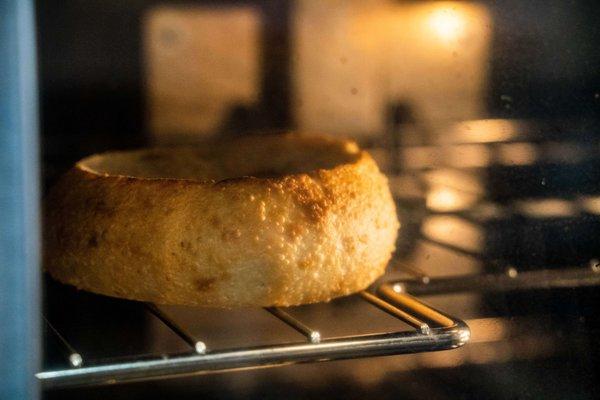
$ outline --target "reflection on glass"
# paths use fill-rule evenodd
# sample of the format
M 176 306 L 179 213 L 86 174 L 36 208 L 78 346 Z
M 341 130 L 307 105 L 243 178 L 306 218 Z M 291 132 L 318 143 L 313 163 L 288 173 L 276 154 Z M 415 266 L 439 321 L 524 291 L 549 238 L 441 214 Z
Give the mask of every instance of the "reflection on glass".
M 476 118 L 484 114 L 490 51 L 492 18 L 487 6 L 478 3 L 457 1 L 438 2 L 360 1 L 337 1 L 303 0 L 294 2 L 290 32 L 294 69 L 290 83 L 294 90 L 292 110 L 298 129 L 306 131 L 326 131 L 332 134 L 365 138 L 389 128 L 388 111 L 390 106 L 400 102 L 411 110 L 423 127 L 442 121 L 452 121 Z M 411 133 L 404 129 L 403 140 Z
M 423 235 L 430 239 L 461 248 L 467 250 L 476 252 L 482 249 L 484 238 L 482 230 L 474 224 L 456 216 L 442 215 L 429 216 L 425 221 L 421 229 Z
M 592 214 L 600 215 L 600 196 L 588 196 L 580 198 L 579 202 L 582 209 L 586 212 Z
M 479 345 L 477 350 L 469 354 L 468 362 L 475 364 L 488 364 L 492 362 L 498 363 L 518 359 L 533 359 L 553 354 L 556 350 L 557 342 L 552 336 L 536 335 L 538 336 L 528 336 L 519 338 L 518 340 L 510 341 L 497 342 L 492 345 Z
M 381 377 L 381 371 L 407 371 L 426 368 L 450 368 L 462 365 L 475 364 L 484 364 L 533 359 L 550 356 L 558 350 L 556 337 L 546 334 L 540 334 L 541 330 L 549 326 L 547 322 L 536 320 L 545 324 L 532 329 L 526 329 L 522 324 L 529 328 L 528 319 L 516 317 L 517 318 L 482 318 L 470 319 L 466 321 L 471 329 L 471 339 L 469 345 L 453 351 L 423 353 L 404 356 L 402 363 L 392 362 L 388 357 L 377 361 L 376 365 L 363 361 L 355 361 L 349 369 L 349 373 L 355 374 L 356 380 L 368 384 L 375 383 L 374 377 Z M 362 379 L 363 372 L 371 375 Z M 361 363 L 358 369 L 355 363 Z M 386 368 L 381 368 L 383 364 Z
M 464 210 L 475 204 L 479 199 L 478 195 L 470 193 L 462 192 L 456 189 L 441 185 L 432 187 L 427 194 L 426 201 L 427 208 L 433 211 L 442 212 L 455 212 Z
M 537 199 L 520 201 L 516 203 L 516 207 L 519 211 L 519 212 L 525 216 L 538 219 L 551 218 L 562 218 L 571 217 L 576 215 L 577 209 L 574 203 L 568 200 L 552 198 L 546 199 Z
M 492 342 L 504 340 L 508 336 L 509 330 L 508 321 L 502 318 L 480 318 L 469 320 L 469 326 L 471 330 L 471 343 Z
M 478 143 L 501 142 L 515 138 L 523 128 L 524 123 L 518 120 L 498 119 L 486 119 L 480 120 L 465 121 L 457 124 L 450 130 L 450 134 L 448 138 L 451 142 L 460 143 Z
M 475 167 L 484 167 L 490 164 L 491 158 L 491 152 L 489 148 L 484 145 L 474 144 L 467 144 L 465 145 L 451 146 L 446 149 L 445 156 L 446 163 L 451 166 L 464 168 Z
M 415 251 L 404 260 L 412 266 L 426 272 L 428 276 L 433 278 L 451 275 L 471 274 L 480 273 L 483 269 L 483 265 L 480 261 L 473 258 L 438 245 L 430 243 L 426 241 L 418 241 L 415 247 Z M 464 312 L 463 316 L 477 315 L 476 313 L 468 314 L 478 304 L 479 295 L 475 294 L 471 293 L 464 293 L 445 295 L 445 301 L 457 306 Z M 436 298 L 432 297 L 430 302 L 432 306 L 442 308 L 448 304 L 440 303 L 436 303 Z M 450 295 L 450 301 L 447 300 Z M 398 269 L 402 269 L 401 265 Z
M 454 169 L 437 169 L 424 173 L 426 181 L 432 185 L 443 185 L 459 189 L 473 193 L 484 193 L 484 185 L 482 181 L 482 177 L 480 174 L 470 171 L 462 171 Z
M 147 102 L 148 127 L 155 143 L 171 143 L 187 137 L 192 138 L 205 137 L 224 130 L 232 117 L 241 111 L 250 118 L 261 98 L 262 17 L 259 9 L 248 4 L 229 7 L 217 7 L 197 4 L 192 7 L 182 7 L 165 2 L 157 7 L 147 7 L 148 11 L 144 18 L 143 38 L 145 82 L 148 97 Z
M 420 368 L 451 368 L 459 366 L 465 364 L 467 361 L 465 352 L 457 351 L 453 351 L 451 352 L 445 352 L 424 354 L 420 354 L 418 358 L 418 363 Z
M 498 145 L 497 159 L 499 164 L 506 165 L 532 165 L 538 160 L 539 152 L 535 145 L 528 143 L 511 143 L 509 144 L 504 144 Z

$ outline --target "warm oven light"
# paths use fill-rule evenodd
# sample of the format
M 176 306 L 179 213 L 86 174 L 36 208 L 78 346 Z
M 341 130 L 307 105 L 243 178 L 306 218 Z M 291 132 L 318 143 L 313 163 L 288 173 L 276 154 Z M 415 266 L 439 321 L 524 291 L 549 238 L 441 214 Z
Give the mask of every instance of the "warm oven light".
M 435 34 L 441 39 L 445 41 L 450 41 L 458 39 L 464 31 L 465 25 L 465 21 L 463 15 L 457 11 L 455 7 L 448 6 L 444 6 L 435 10 L 434 10 L 429 19 L 429 25 Z

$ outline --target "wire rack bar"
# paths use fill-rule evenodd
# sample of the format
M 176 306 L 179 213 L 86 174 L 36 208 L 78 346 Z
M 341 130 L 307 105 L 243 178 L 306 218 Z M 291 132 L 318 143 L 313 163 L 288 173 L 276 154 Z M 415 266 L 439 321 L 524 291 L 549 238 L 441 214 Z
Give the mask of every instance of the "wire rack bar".
M 600 285 L 600 272 L 592 268 L 570 268 L 546 270 L 524 271 L 518 271 L 514 267 L 506 269 L 506 273 L 475 275 L 469 275 L 435 278 L 431 278 L 428 285 L 416 280 L 399 281 L 392 284 L 400 286 L 404 290 L 417 296 L 444 293 L 453 293 L 467 291 L 489 292 L 540 289 L 553 289 Z
M 246 368 L 256 368 L 303 362 L 314 362 L 385 355 L 401 354 L 452 349 L 463 345 L 470 339 L 470 330 L 463 321 L 452 318 L 452 326 L 423 329 L 419 321 L 418 330 L 400 330 L 396 332 L 322 339 L 308 343 L 279 344 L 237 349 L 232 349 L 204 354 L 181 354 L 147 360 L 133 359 L 110 364 L 88 365 L 84 367 L 40 372 L 36 376 L 41 382 L 44 388 L 52 388 L 97 385 L 208 373 Z M 403 321 L 409 319 L 416 323 L 418 317 L 411 314 L 411 308 L 405 310 L 390 304 L 373 294 L 362 292 L 361 297 L 390 313 Z M 310 338 L 309 332 L 317 332 L 281 309 L 272 308 L 267 310 Z M 170 326 L 178 326 L 163 313 L 161 320 Z
M 413 297 L 399 290 L 398 287 L 387 284 L 384 284 L 379 287 L 378 291 L 385 299 L 389 300 L 394 304 L 405 309 L 410 310 L 412 314 L 420 316 L 422 320 L 430 321 L 439 326 L 444 327 L 449 327 L 454 326 L 455 322 L 440 312 L 429 306 L 427 306 Z
M 420 332 L 427 335 L 431 334 L 431 329 L 427 323 L 417 317 L 406 312 L 398 308 L 376 296 L 375 296 L 368 292 L 364 291 L 359 293 L 363 299 L 377 307 L 383 311 L 402 320 L 415 328 Z
M 64 337 L 49 321 L 44 315 L 43 319 L 47 327 L 50 329 L 61 344 L 63 349 L 63 352 L 72 367 L 80 367 L 83 363 L 83 358 L 80 353 L 75 350 L 74 348 Z
M 202 355 L 192 355 L 144 361 L 133 361 L 116 364 L 92 366 L 73 369 L 40 372 L 36 376 L 46 388 L 81 386 L 104 384 L 196 374 L 200 374 L 251 367 L 261 367 L 281 365 L 291 363 L 355 358 L 380 355 L 401 354 L 429 351 L 445 350 L 462 346 L 468 341 L 470 334 L 468 327 L 463 322 L 459 322 L 452 328 L 434 330 L 431 335 L 425 335 L 415 332 L 403 332 L 326 340 L 317 343 L 268 346 L 219 352 Z
M 196 353 L 200 354 L 204 354 L 206 351 L 206 346 L 204 342 L 199 340 L 190 333 L 184 328 L 177 323 L 165 313 L 161 310 L 155 305 L 151 303 L 145 303 L 145 307 L 154 315 L 175 333 L 182 339 L 192 347 Z
M 310 328 L 302 322 L 285 311 L 278 307 L 266 307 L 265 310 L 297 331 L 302 334 L 312 343 L 319 343 L 321 340 L 321 336 L 319 331 L 314 330 Z

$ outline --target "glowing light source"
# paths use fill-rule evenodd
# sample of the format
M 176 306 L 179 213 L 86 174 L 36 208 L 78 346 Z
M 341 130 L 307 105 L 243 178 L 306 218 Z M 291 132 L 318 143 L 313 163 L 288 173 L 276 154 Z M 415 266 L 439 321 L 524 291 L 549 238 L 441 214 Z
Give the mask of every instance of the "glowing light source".
M 450 41 L 458 38 L 463 33 L 465 22 L 463 17 L 455 8 L 446 6 L 438 9 L 433 12 L 429 19 L 429 25 L 431 28 L 441 39 Z
M 431 189 L 427 195 L 426 202 L 427 207 L 431 210 L 441 212 L 450 212 L 463 210 L 471 206 L 477 202 L 479 196 L 472 194 L 458 191 L 449 187 L 439 186 Z

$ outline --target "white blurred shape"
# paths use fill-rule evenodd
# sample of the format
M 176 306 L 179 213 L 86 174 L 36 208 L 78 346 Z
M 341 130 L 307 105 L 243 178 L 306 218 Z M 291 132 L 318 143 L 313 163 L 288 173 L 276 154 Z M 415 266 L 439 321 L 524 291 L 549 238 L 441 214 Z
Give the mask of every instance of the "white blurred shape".
M 439 185 L 441 186 L 435 186 L 431 188 L 427 195 L 426 202 L 427 208 L 434 211 L 443 212 L 453 212 L 465 210 L 475 204 L 479 200 L 479 196 L 475 194 L 463 192 L 449 187 Z

